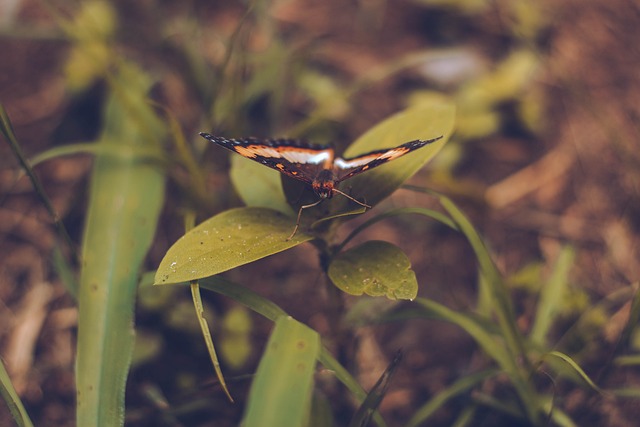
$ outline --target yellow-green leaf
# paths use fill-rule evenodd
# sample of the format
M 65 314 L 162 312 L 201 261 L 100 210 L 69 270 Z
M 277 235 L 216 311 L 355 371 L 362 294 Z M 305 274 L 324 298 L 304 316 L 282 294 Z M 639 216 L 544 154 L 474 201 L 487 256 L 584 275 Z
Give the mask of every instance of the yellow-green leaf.
M 310 412 L 316 362 L 320 352 L 320 339 L 318 333 L 288 316 L 282 316 L 277 321 L 259 365 L 257 373 L 252 385 L 244 419 L 242 425 L 246 427 L 261 426 L 259 427 L 305 426 Z
M 337 255 L 332 261 L 329 267 L 328 274 L 334 284 L 343 291 L 352 295 L 385 296 L 390 299 L 405 299 L 412 300 L 417 296 L 418 286 L 415 274 L 411 269 L 410 261 L 402 251 L 394 245 L 384 241 L 370 241 Z
M 293 220 L 272 209 L 252 207 L 234 209 L 223 212 L 205 221 L 180 238 L 167 252 L 156 273 L 155 284 L 168 284 L 186 282 L 214 275 L 288 249 L 313 238 L 299 231 L 291 240 L 287 240 L 295 225 Z

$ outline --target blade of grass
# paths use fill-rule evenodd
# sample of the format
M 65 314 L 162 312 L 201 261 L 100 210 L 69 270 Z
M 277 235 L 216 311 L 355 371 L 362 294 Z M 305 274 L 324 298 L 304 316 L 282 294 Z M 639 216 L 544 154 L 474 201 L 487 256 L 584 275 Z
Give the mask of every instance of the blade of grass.
M 630 343 L 630 340 L 638 326 L 640 319 L 640 288 L 639 283 L 635 282 L 632 286 L 636 289 L 632 298 L 631 307 L 630 311 L 629 318 L 622 333 L 620 338 L 619 343 L 616 347 L 616 351 L 619 351 L 628 347 Z
M 497 369 L 490 369 L 467 376 L 460 379 L 450 386 L 435 395 L 426 404 L 419 408 L 407 424 L 406 427 L 417 427 L 421 425 L 448 401 L 466 392 L 472 388 L 480 384 L 485 380 L 499 373 Z
M 385 371 L 383 373 L 360 406 L 350 422 L 349 427 L 360 427 L 368 425 L 372 415 L 378 408 L 388 389 L 392 377 L 399 364 L 402 359 L 402 352 L 398 351 L 396 355 Z
M 229 391 L 223 376 L 219 362 L 208 325 L 206 320 L 204 317 L 204 310 L 200 293 L 198 282 L 194 281 L 190 286 L 194 306 L 199 323 L 207 348 L 211 360 L 217 377 L 220 382 L 220 384 L 231 403 L 235 402 L 234 401 Z
M 77 256 L 75 248 L 65 227 L 45 192 L 40 180 L 33 170 L 29 162 L 24 154 L 15 134 L 8 114 L 4 106 L 0 102 L 0 132 L 6 140 L 22 168 L 30 180 L 37 194 L 53 221 L 59 235 L 75 258 Z
M 456 324 L 471 336 L 486 353 L 504 370 L 509 371 L 513 370 L 513 361 L 510 354 L 501 343 L 500 337 L 488 330 L 479 320 L 468 315 L 454 311 L 443 305 L 433 301 L 422 298 L 416 298 L 415 302 L 425 310 L 424 314 Z
M 5 402 L 14 420 L 19 427 L 33 427 L 33 425 L 28 414 L 25 409 L 23 404 L 17 393 L 5 368 L 4 363 L 0 359 L 0 394 Z
M 488 251 L 478 233 L 466 217 L 448 197 L 427 189 L 413 186 L 404 186 L 408 189 L 436 196 L 443 207 L 469 242 L 479 263 L 483 278 L 480 282 L 483 287 L 478 292 L 491 296 L 492 307 L 497 319 L 501 334 L 506 344 L 505 348 L 509 355 L 501 365 L 509 376 L 518 393 L 521 402 L 527 414 L 527 418 L 533 425 L 539 425 L 541 421 L 542 409 L 534 387 L 530 382 L 530 372 L 534 371 L 525 349 L 523 336 L 517 329 L 515 317 L 507 288 Z
M 457 225 L 442 213 L 430 209 L 420 208 L 396 208 L 378 215 L 366 221 L 354 229 L 340 244 L 336 249 L 334 253 L 340 252 L 346 245 L 350 241 L 360 233 L 372 225 L 385 219 L 397 216 L 411 214 L 416 214 L 432 218 L 455 230 L 458 230 Z
M 527 413 L 527 418 L 533 425 L 539 425 L 541 421 L 541 413 L 540 402 L 533 386 L 529 381 L 532 367 L 526 353 L 522 336 L 518 329 L 508 291 L 502 278 L 494 264 L 488 251 L 478 233 L 466 217 L 448 197 L 439 194 L 439 201 L 467 238 L 476 255 L 482 271 L 487 280 L 482 282 L 490 289 L 486 292 L 492 297 L 494 312 L 497 318 L 500 329 L 510 355 L 510 363 L 504 367 L 509 375 L 514 386 L 518 392 L 522 404 Z M 519 362 L 523 363 L 522 367 Z
M 533 326 L 529 336 L 532 342 L 546 347 L 546 337 L 551 327 L 555 322 L 556 318 L 562 307 L 566 303 L 564 300 L 568 286 L 568 275 L 573 263 L 575 255 L 574 251 L 569 245 L 562 248 L 549 279 L 542 289 Z
M 602 391 L 591 379 L 577 363 L 569 356 L 561 352 L 557 351 L 552 351 L 543 356 L 543 359 L 549 357 L 553 357 L 559 359 L 569 366 L 573 371 L 575 371 L 584 382 L 595 391 L 602 394 Z

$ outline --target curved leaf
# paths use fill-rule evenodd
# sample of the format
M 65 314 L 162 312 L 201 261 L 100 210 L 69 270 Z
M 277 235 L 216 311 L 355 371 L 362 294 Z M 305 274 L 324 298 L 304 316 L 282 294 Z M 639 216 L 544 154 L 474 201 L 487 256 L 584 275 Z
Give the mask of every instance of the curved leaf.
M 279 172 L 271 169 L 263 165 L 235 154 L 232 154 L 230 176 L 234 187 L 243 201 L 248 206 L 265 207 L 274 209 L 285 214 L 292 215 L 292 210 L 287 201 L 282 188 Z
M 349 194 L 359 199 L 364 199 L 369 205 L 375 205 L 395 191 L 400 185 L 414 174 L 438 153 L 444 145 L 453 131 L 455 116 L 455 109 L 453 105 L 445 103 L 435 104 L 429 103 L 407 109 L 388 118 L 368 131 L 354 142 L 344 153 L 345 157 L 349 157 L 379 149 L 394 147 L 412 140 L 423 140 L 443 136 L 441 140 L 435 142 L 377 168 L 346 181 L 345 187 L 349 189 Z
M 133 317 L 139 270 L 151 244 L 164 199 L 164 171 L 146 157 L 141 158 L 135 150 L 127 150 L 127 146 L 138 146 L 148 153 L 156 152 L 155 158 L 161 158 L 162 142 L 166 136 L 165 128 L 146 98 L 146 93 L 152 82 L 149 76 L 128 63 L 121 63 L 113 77 L 104 115 L 104 126 L 100 139 L 105 148 L 111 145 L 116 152 L 120 147 L 127 156 L 96 155 L 90 185 L 90 196 L 82 242 L 82 266 L 78 296 L 78 338 L 76 368 L 77 394 L 77 425 L 116 426 L 124 424 L 124 402 L 125 388 L 134 342 Z
M 256 426 L 293 426 L 305 426 L 309 416 L 316 363 L 321 348 L 319 335 L 312 329 L 288 316 L 281 316 L 277 321 L 259 365 L 256 376 L 252 384 L 245 415 L 242 425 L 247 427 Z
M 0 393 L 16 425 L 20 427 L 32 427 L 33 424 L 21 400 L 12 383 L 8 373 L 5 368 L 2 360 L 0 358 Z
M 411 269 L 410 262 L 404 253 L 396 246 L 387 242 L 379 241 L 370 241 L 339 254 L 332 261 L 328 270 L 328 274 L 334 284 L 343 291 L 352 295 L 361 295 L 365 293 L 371 296 L 386 296 L 390 299 L 407 299 L 412 300 L 417 296 L 418 286 L 415 274 Z
M 214 275 L 288 249 L 313 238 L 299 231 L 291 240 L 286 240 L 295 225 L 291 219 L 274 210 L 254 207 L 227 210 L 205 221 L 180 238 L 167 252 L 156 272 L 155 284 L 168 284 L 186 282 Z

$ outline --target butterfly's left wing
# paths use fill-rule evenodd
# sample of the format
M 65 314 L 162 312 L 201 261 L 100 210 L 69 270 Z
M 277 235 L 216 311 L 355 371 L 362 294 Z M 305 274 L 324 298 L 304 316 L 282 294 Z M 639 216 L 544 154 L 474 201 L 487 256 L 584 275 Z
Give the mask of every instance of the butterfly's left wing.
M 259 139 L 255 138 L 231 139 L 211 135 L 207 133 L 200 133 L 201 136 L 214 143 L 252 160 L 274 169 L 288 176 L 306 183 L 310 185 L 322 169 L 330 169 L 333 163 L 334 153 L 333 149 L 309 144 L 303 141 L 290 139 Z
M 351 159 L 336 158 L 334 162 L 334 171 L 337 177 L 337 182 L 340 182 L 366 171 L 403 156 L 408 153 L 443 138 L 440 136 L 435 138 L 427 140 L 417 140 L 406 143 L 394 148 L 378 150 L 367 153 Z

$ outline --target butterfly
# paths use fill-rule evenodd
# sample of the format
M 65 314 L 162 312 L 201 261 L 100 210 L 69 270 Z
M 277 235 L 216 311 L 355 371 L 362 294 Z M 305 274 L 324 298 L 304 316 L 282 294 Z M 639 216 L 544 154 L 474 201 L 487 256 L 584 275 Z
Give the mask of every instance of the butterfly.
M 316 202 L 300 207 L 295 228 L 287 240 L 293 238 L 299 227 L 302 210 L 316 206 L 326 199 L 332 198 L 334 194 L 339 194 L 367 209 L 372 207 L 341 191 L 337 187 L 340 183 L 352 177 L 403 156 L 415 150 L 441 139 L 442 136 L 426 140 L 414 140 L 393 148 L 377 150 L 349 159 L 337 157 L 333 148 L 310 144 L 303 141 L 291 139 L 263 139 L 253 138 L 233 139 L 211 135 L 207 133 L 201 132 L 201 136 L 210 141 L 242 156 L 274 169 L 290 177 L 308 184 L 319 198 Z

